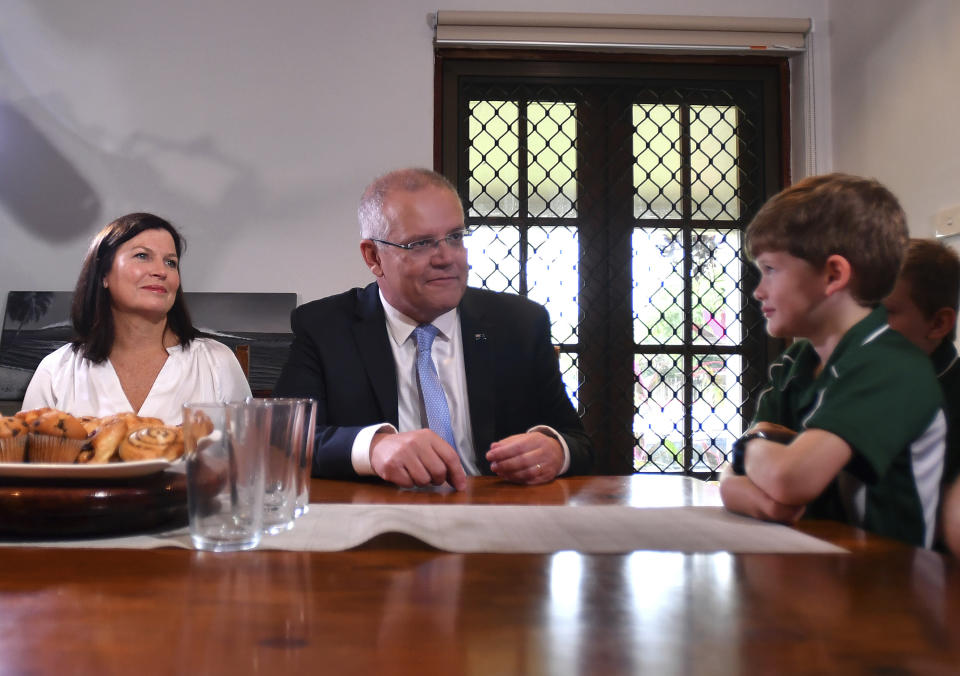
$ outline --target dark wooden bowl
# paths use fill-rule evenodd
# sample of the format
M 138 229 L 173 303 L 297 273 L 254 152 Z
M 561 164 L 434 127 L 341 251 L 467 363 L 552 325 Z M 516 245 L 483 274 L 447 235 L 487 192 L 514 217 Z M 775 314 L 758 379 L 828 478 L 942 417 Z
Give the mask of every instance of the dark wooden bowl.
M 165 471 L 151 476 L 112 480 L 71 480 L 8 478 L 0 479 L 0 538 L 36 539 L 67 538 L 122 534 L 182 526 L 187 523 L 187 492 L 185 475 L 181 472 Z

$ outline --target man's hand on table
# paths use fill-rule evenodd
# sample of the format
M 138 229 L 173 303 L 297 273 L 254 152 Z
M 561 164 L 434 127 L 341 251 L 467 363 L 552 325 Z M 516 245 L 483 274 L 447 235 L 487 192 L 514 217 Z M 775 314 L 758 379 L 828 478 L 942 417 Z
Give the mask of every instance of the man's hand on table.
M 458 490 L 466 489 L 466 476 L 459 457 L 454 449 L 431 429 L 421 429 L 404 433 L 379 432 L 373 436 L 370 449 L 371 466 L 376 474 L 385 480 L 405 488 L 417 486 L 441 485 L 446 482 Z
M 550 482 L 560 473 L 564 459 L 563 448 L 558 440 L 544 433 L 536 431 L 511 436 L 491 444 L 486 456 L 491 465 L 491 469 L 495 474 L 508 481 L 532 485 Z

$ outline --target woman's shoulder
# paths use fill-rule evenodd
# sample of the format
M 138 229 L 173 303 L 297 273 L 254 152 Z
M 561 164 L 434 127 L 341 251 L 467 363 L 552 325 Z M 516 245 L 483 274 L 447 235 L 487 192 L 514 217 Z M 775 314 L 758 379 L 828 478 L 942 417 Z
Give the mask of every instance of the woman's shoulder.
M 66 367 L 80 363 L 83 359 L 82 355 L 78 351 L 73 349 L 72 343 L 67 343 L 45 356 L 40 362 L 37 368 L 46 370 L 59 371 Z
M 192 340 L 182 353 L 181 368 L 194 373 L 205 371 L 211 374 L 219 389 L 215 398 L 222 400 L 232 400 L 241 399 L 251 395 L 246 377 L 236 356 L 230 347 L 214 339 L 203 337 Z
M 233 350 L 223 343 L 211 338 L 199 337 L 192 340 L 181 352 L 188 357 L 218 359 L 235 358 Z

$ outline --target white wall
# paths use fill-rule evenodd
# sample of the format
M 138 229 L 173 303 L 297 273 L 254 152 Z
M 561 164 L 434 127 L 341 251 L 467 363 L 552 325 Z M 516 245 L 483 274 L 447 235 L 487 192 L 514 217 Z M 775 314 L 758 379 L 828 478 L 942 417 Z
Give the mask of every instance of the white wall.
M 370 178 L 399 165 L 431 165 L 433 138 L 433 49 L 426 15 L 437 9 L 436 0 L 278 0 L 274 3 L 249 0 L 0 0 L 0 313 L 8 290 L 71 290 L 90 236 L 111 219 L 134 210 L 154 211 L 178 224 L 190 243 L 183 270 L 185 289 L 196 291 L 296 291 L 302 302 L 366 282 L 370 276 L 359 259 L 354 205 Z M 493 7 L 475 0 L 447 0 L 442 8 L 809 17 L 824 26 L 829 0 L 596 0 L 588 7 L 578 0 L 519 0 Z M 829 152 L 829 65 L 821 56 L 818 105 Z
M 834 147 L 833 162 L 837 170 L 876 177 L 901 198 L 913 235 L 923 237 L 933 235 L 933 216 L 938 210 L 960 204 L 960 11 L 960 3 L 955 0 L 832 0 L 830 7 L 831 67 Z

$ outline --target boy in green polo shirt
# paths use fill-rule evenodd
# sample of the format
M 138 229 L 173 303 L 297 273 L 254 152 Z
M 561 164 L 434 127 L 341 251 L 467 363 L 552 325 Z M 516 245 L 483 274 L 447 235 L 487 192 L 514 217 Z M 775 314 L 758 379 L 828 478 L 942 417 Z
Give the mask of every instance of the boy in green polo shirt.
M 911 239 L 894 289 L 884 301 L 890 326 L 901 333 L 930 357 L 944 396 L 944 405 L 947 417 L 947 440 L 944 470 L 941 484 L 944 489 L 955 480 L 960 472 L 960 360 L 954 342 L 958 308 L 960 301 L 960 258 L 951 248 L 934 240 L 922 239 Z
M 958 306 L 960 299 L 960 259 L 952 249 L 934 240 L 924 239 L 911 239 L 894 289 L 884 301 L 890 327 L 902 334 L 930 357 L 944 396 L 944 408 L 947 420 L 947 434 L 943 476 L 941 482 L 941 498 L 960 473 L 960 360 L 954 343 Z M 934 548 L 944 551 L 945 545 L 938 530 Z
M 791 522 L 805 515 L 838 520 L 913 544 L 931 546 L 942 471 L 946 425 L 935 375 L 927 356 L 888 326 L 881 302 L 893 287 L 908 238 L 905 216 L 896 198 L 876 181 L 840 174 L 807 178 L 775 196 L 764 205 L 746 230 L 746 247 L 762 275 L 754 296 L 760 302 L 770 336 L 797 339 L 770 368 L 770 384 L 760 394 L 753 428 L 733 445 L 732 462 L 721 475 L 721 496 L 727 509 L 759 518 Z

